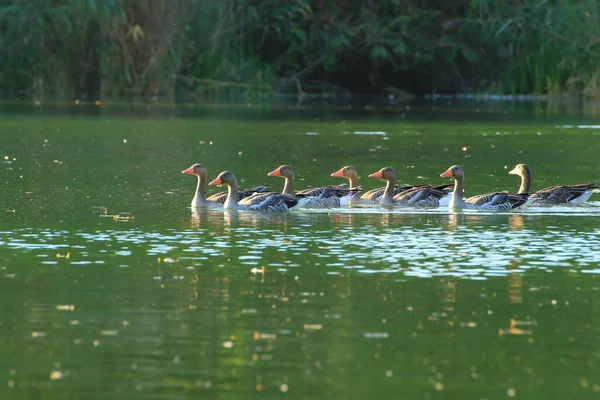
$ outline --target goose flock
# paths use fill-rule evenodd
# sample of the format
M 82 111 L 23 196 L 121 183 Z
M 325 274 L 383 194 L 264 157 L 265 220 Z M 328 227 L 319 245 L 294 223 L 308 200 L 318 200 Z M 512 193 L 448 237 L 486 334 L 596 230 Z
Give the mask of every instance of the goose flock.
M 268 191 L 266 186 L 257 186 L 242 190 L 238 188 L 237 180 L 231 171 L 223 171 L 214 179 L 208 183 L 209 187 L 226 185 L 228 190 L 206 197 L 207 168 L 198 162 L 181 172 L 185 174 L 197 176 L 197 189 L 191 203 L 192 208 L 218 208 L 267 212 L 284 212 L 294 208 L 332 208 L 353 205 L 377 205 L 421 208 L 426 207 L 448 207 L 452 209 L 468 209 L 498 212 L 523 209 L 531 205 L 580 204 L 588 200 L 593 193 L 600 191 L 600 187 L 595 183 L 547 187 L 534 192 L 530 192 L 531 180 L 531 169 L 525 164 L 519 164 L 508 173 L 522 177 L 518 193 L 494 192 L 463 198 L 465 173 L 461 166 L 453 165 L 439 176 L 443 178 L 453 178 L 454 184 L 435 185 L 423 184 L 398 186 L 396 182 L 396 173 L 392 167 L 385 167 L 378 171 L 370 174 L 369 178 L 385 180 L 387 185 L 362 193 L 362 187 L 358 185 L 358 173 L 354 166 L 346 166 L 330 174 L 332 177 L 345 178 L 349 183 L 311 188 L 294 191 L 294 173 L 291 165 L 283 165 L 266 174 L 271 177 L 280 177 L 284 179 L 284 186 L 282 192 Z

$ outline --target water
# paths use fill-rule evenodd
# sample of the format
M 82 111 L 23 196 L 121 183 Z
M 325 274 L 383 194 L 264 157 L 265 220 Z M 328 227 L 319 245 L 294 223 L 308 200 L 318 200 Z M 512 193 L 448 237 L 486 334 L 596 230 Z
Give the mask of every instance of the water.
M 361 398 L 594 399 L 600 397 L 600 318 L 596 310 L 600 287 L 600 195 L 595 195 L 585 206 L 532 208 L 523 212 L 503 214 L 394 209 L 371 207 L 268 215 L 219 211 L 192 212 L 189 207 L 196 181 L 180 172 L 197 161 L 207 165 L 211 179 L 226 168 L 234 172 L 243 186 L 265 184 L 281 190 L 282 179 L 266 177 L 267 172 L 284 163 L 293 164 L 299 188 L 342 182 L 328 176 L 347 163 L 357 167 L 364 189 L 382 185 L 365 177 L 383 166 L 394 165 L 402 183 L 445 183 L 438 175 L 454 163 L 465 167 L 467 195 L 493 190 L 517 190 L 519 179 L 506 173 L 519 161 L 532 166 L 535 188 L 600 180 L 598 127 L 583 118 L 450 117 L 435 115 L 402 116 L 318 110 L 297 112 L 224 116 L 209 113 L 198 117 L 138 112 L 135 116 L 28 113 L 0 115 L 0 181 L 4 187 L 0 203 L 1 356 L 5 375 L 1 398 L 170 399 L 205 398 Z

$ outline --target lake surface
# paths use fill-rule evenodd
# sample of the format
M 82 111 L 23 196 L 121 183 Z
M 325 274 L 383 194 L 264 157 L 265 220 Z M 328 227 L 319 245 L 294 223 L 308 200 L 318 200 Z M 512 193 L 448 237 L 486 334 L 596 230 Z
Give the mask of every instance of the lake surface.
M 15 399 L 81 398 L 85 399 L 300 398 L 347 399 L 378 398 L 451 399 L 596 399 L 600 397 L 600 194 L 595 194 L 585 206 L 532 208 L 518 213 L 450 213 L 445 209 L 414 210 L 367 207 L 268 214 L 214 211 L 192 212 L 189 206 L 197 182 L 180 171 L 199 161 L 207 165 L 211 179 L 224 169 L 232 170 L 243 187 L 264 184 L 281 191 L 283 180 L 265 175 L 282 163 L 295 167 L 298 188 L 343 182 L 328 175 L 348 163 L 357 167 L 364 190 L 382 185 L 366 176 L 384 166 L 395 166 L 401 183 L 446 183 L 438 175 L 454 163 L 465 167 L 467 196 L 494 190 L 518 190 L 519 179 L 506 173 L 518 162 L 527 162 L 533 170 L 533 188 L 600 180 L 600 127 L 597 118 L 502 114 L 403 112 L 327 109 L 233 111 L 229 110 L 95 111 L 71 109 L 48 112 L 18 111 L 5 105 L 0 118 L 0 284 L 1 291 L 0 350 L 4 376 L 0 397 Z

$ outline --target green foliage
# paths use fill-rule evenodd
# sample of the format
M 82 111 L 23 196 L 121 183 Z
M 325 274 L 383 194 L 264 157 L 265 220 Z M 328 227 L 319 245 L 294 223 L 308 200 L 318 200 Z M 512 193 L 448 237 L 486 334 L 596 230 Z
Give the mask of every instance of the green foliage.
M 174 94 L 176 90 L 212 95 L 230 91 L 302 90 L 304 83 L 315 80 L 345 85 L 351 89 L 379 91 L 388 86 L 413 90 L 464 91 L 489 91 L 501 93 L 565 93 L 599 97 L 600 27 L 599 8 L 595 0 L 524 0 L 516 1 L 494 0 L 194 0 L 185 1 L 149 0 L 4 0 L 0 5 L 0 89 L 32 89 L 39 97 L 46 93 L 63 96 L 111 94 L 115 96 Z
M 598 27 L 600 19 L 596 2 L 592 0 L 575 2 L 566 0 L 531 0 L 520 2 L 498 2 L 479 0 L 473 0 L 471 10 L 467 17 L 469 34 L 479 33 L 480 41 L 478 45 L 486 49 L 486 58 L 491 78 L 497 81 L 500 91 L 504 93 L 557 93 L 570 90 L 568 82 L 578 81 L 585 86 L 590 85 L 600 58 L 600 33 Z

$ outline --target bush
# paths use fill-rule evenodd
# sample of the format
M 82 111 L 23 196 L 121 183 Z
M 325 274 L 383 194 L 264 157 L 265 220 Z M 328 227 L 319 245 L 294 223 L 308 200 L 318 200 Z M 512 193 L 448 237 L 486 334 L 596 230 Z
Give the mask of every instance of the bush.
M 559 0 L 230 0 L 157 1 L 137 0 L 4 0 L 0 5 L 0 87 L 9 91 L 32 90 L 38 98 L 45 94 L 63 98 L 110 96 L 120 98 L 163 96 L 174 100 L 176 93 L 191 93 L 195 96 L 217 96 L 227 92 L 331 92 L 336 90 L 373 93 L 390 92 L 469 92 L 480 91 L 504 94 L 539 93 L 599 96 L 600 20 L 595 2 Z

